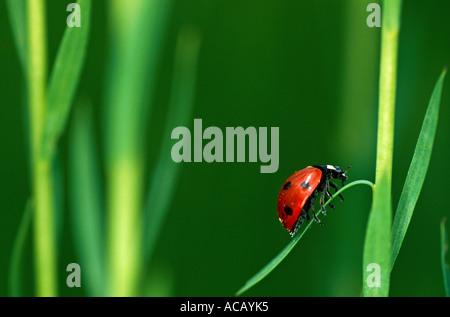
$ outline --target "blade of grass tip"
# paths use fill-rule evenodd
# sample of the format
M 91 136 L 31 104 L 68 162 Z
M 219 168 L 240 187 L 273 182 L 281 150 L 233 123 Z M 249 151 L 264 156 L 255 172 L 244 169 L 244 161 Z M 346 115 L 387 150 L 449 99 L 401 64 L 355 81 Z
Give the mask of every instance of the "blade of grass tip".
M 441 249 L 441 262 L 442 270 L 443 274 L 444 286 L 446 297 L 450 297 L 450 269 L 449 265 L 446 261 L 447 251 L 448 253 L 448 240 L 445 226 L 446 220 L 446 218 L 443 218 L 440 225 L 440 229 Z
M 171 156 L 171 139 L 170 137 L 172 129 L 178 126 L 187 126 L 191 117 L 193 109 L 196 74 L 198 55 L 201 41 L 199 31 L 193 28 L 185 28 L 180 31 L 178 38 L 175 55 L 174 75 L 173 79 L 170 104 L 166 123 L 163 134 L 164 138 L 157 162 L 150 181 L 145 207 L 145 230 L 143 246 L 147 264 L 150 259 L 169 206 L 174 193 L 180 169 L 180 165 L 167 158 Z
M 23 257 L 26 239 L 29 233 L 31 227 L 31 223 L 33 208 L 31 200 L 28 200 L 26 204 L 25 208 L 13 246 L 9 264 L 8 281 L 8 290 L 9 296 L 14 297 L 20 297 L 24 296 L 22 274 L 21 270 L 23 266 Z
M 74 97 L 82 70 L 86 54 L 90 27 L 91 0 L 78 0 L 81 12 L 80 16 L 82 17 L 80 27 L 71 27 L 67 26 L 58 51 L 51 75 L 48 90 L 47 100 L 48 104 L 48 112 L 46 118 L 43 140 L 42 139 L 44 155 L 49 155 L 54 148 L 58 139 L 64 131 Z
M 163 31 L 166 27 L 172 1 L 139 0 L 129 1 L 115 0 L 111 2 L 110 41 L 111 43 L 105 97 L 107 107 L 105 111 L 106 119 L 105 126 L 107 186 L 108 224 L 107 231 L 108 282 L 110 296 L 136 296 L 142 268 L 142 212 L 143 206 L 145 155 L 145 134 L 150 106 L 151 95 L 156 79 L 158 63 L 163 43 Z
M 236 292 L 236 296 L 240 295 L 248 290 L 259 282 L 269 274 L 286 257 L 310 227 L 315 220 L 311 219 L 293 238 L 285 248 L 274 258 L 256 274 L 251 278 Z M 356 185 L 369 185 L 373 190 L 374 186 L 370 181 L 363 180 L 359 180 L 348 184 L 335 193 L 332 198 L 325 203 L 325 207 L 335 198 L 341 193 L 347 189 Z M 320 209 L 317 213 L 317 215 L 320 215 L 322 211 Z
M 397 208 L 392 228 L 392 247 L 391 270 L 393 267 L 399 252 L 414 211 L 415 206 L 420 194 L 426 175 L 431 157 L 435 134 L 437 127 L 442 89 L 446 71 L 444 70 L 436 83 L 432 94 L 429 103 L 410 166 L 407 175 Z
M 28 71 L 27 70 L 27 21 L 26 4 L 26 0 L 7 0 L 6 2 L 9 14 L 12 30 L 20 62 L 24 72 Z
M 72 130 L 70 134 L 69 157 L 70 188 L 69 192 L 70 198 L 70 212 L 75 246 L 85 278 L 85 283 L 88 296 L 106 296 L 104 261 L 105 252 L 104 233 L 102 214 L 103 206 L 99 171 L 94 134 L 92 110 L 89 106 L 81 105 L 75 108 Z
M 391 199 L 393 153 L 394 133 L 394 121 L 396 92 L 398 45 L 398 37 L 400 29 L 401 0 L 384 0 L 382 8 L 381 49 L 379 86 L 378 126 L 377 135 L 376 178 L 373 202 L 367 224 L 363 255 L 363 296 L 388 296 L 390 283 L 391 221 L 392 214 Z M 379 268 L 379 280 L 376 278 L 374 285 L 368 280 L 373 278 L 372 268 Z

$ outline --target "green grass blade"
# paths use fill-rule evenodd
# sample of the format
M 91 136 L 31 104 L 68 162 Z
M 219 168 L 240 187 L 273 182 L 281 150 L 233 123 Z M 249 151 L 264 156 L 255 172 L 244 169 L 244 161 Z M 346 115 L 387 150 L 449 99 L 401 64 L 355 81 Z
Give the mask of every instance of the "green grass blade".
M 108 279 L 110 296 L 132 296 L 136 295 L 141 274 L 143 257 L 142 253 L 144 188 L 145 176 L 145 161 L 147 149 L 145 145 L 147 125 L 152 104 L 152 95 L 156 80 L 164 36 L 172 1 L 140 0 L 129 1 L 115 0 L 110 2 L 110 44 L 105 96 L 105 124 L 106 162 L 108 221 L 107 236 Z
M 244 284 L 236 293 L 237 297 L 255 285 L 268 275 L 274 268 L 280 264 L 282 260 L 286 257 L 310 227 L 315 220 L 311 219 L 293 238 L 287 246 L 273 259 L 257 273 Z M 341 193 L 347 189 L 353 186 L 362 184 L 371 186 L 373 190 L 373 185 L 371 182 L 364 180 L 359 180 L 348 184 L 342 188 L 334 194 L 332 199 L 328 200 L 325 204 L 326 206 L 335 198 Z M 317 215 L 321 215 L 321 210 L 318 210 Z
M 410 222 L 412 217 L 415 206 L 420 194 L 421 189 L 425 179 L 431 156 L 434 139 L 437 126 L 442 89 L 446 71 L 444 70 L 435 85 L 422 126 L 413 156 L 398 204 L 392 228 L 392 248 L 391 267 L 393 267 L 397 257 Z
M 388 296 L 390 280 L 390 263 L 391 227 L 391 219 L 385 219 L 388 215 L 387 211 L 390 211 L 390 200 L 385 198 L 389 196 L 387 181 L 387 177 L 380 178 L 375 186 L 373 203 L 369 216 L 365 239 L 363 258 L 363 296 L 369 296 L 373 297 L 384 296 Z M 368 280 L 373 278 L 371 268 L 374 264 L 378 265 L 380 269 L 380 286 L 374 286 L 369 284 Z
M 168 111 L 167 121 L 163 132 L 164 138 L 157 163 L 153 170 L 153 174 L 151 178 L 145 205 L 145 232 L 143 245 L 146 261 L 148 261 L 152 253 L 170 203 L 174 193 L 181 165 L 170 160 L 172 143 L 170 137 L 172 129 L 178 126 L 188 126 L 193 109 L 197 62 L 201 38 L 197 29 L 187 28 L 180 31 L 178 38 L 175 58 L 174 75 L 171 93 L 171 99 Z
M 363 296 L 388 296 L 390 280 L 391 224 L 392 213 L 391 198 L 394 134 L 394 123 L 396 92 L 398 48 L 398 37 L 400 30 L 401 0 L 384 0 L 382 8 L 381 49 L 379 85 L 377 143 L 376 170 L 376 176 L 373 202 L 367 225 L 364 248 L 363 261 Z M 373 277 L 370 268 L 377 264 L 380 269 L 380 285 L 375 286 L 368 282 L 368 279 Z
M 47 108 L 46 94 L 47 90 L 47 43 L 46 20 L 46 6 L 44 0 L 27 0 L 27 75 L 29 110 L 27 111 L 29 115 L 30 137 L 30 150 L 32 178 L 32 185 L 34 208 L 33 226 L 34 260 L 37 296 L 51 297 L 58 295 L 58 276 L 56 251 L 55 224 L 53 181 L 51 166 L 51 161 L 41 155 L 42 151 L 41 147 Z
M 84 105 L 80 107 L 77 107 L 74 113 L 73 130 L 71 132 L 69 161 L 71 210 L 70 215 L 72 220 L 75 245 L 85 277 L 87 292 L 88 296 L 105 296 L 105 279 L 104 252 L 105 246 L 102 213 L 103 208 L 100 179 L 100 169 L 97 162 L 96 147 L 94 140 L 94 130 L 93 119 L 91 109 Z
M 22 259 L 24 251 L 26 239 L 28 235 L 31 228 L 31 223 L 33 208 L 31 200 L 28 200 L 27 204 L 26 204 L 24 213 L 21 220 L 17 234 L 15 238 L 13 246 L 9 264 L 8 281 L 8 290 L 9 296 L 14 297 L 19 297 L 24 296 L 22 276 L 21 270 L 23 266 L 22 263 Z
M 78 83 L 82 70 L 86 53 L 90 26 L 90 22 L 91 0 L 78 0 L 81 10 L 81 27 L 67 27 L 58 50 L 57 56 L 53 68 L 50 79 L 48 90 L 48 112 L 46 118 L 43 140 L 43 150 L 45 155 L 49 155 L 55 146 L 58 139 L 64 131 Z
M 441 247 L 441 262 L 442 270 L 443 274 L 444 286 L 446 297 L 450 297 L 450 269 L 449 265 L 446 261 L 447 251 L 448 253 L 448 239 L 445 226 L 446 220 L 447 219 L 443 218 L 440 225 Z
M 9 14 L 10 20 L 15 42 L 17 49 L 20 62 L 25 73 L 27 70 L 27 21 L 26 4 L 26 0 L 7 0 L 6 2 Z
M 102 200 L 100 178 L 99 173 L 100 169 L 97 162 L 96 147 L 94 140 L 94 127 L 91 109 L 84 106 L 76 108 L 74 114 L 73 129 L 70 134 L 70 153 L 69 157 L 70 193 L 70 215 L 72 220 L 74 240 L 75 247 L 83 270 L 85 284 L 88 296 L 105 296 L 105 280 L 104 251 L 105 247 L 104 238 L 104 232 L 102 214 L 103 205 Z

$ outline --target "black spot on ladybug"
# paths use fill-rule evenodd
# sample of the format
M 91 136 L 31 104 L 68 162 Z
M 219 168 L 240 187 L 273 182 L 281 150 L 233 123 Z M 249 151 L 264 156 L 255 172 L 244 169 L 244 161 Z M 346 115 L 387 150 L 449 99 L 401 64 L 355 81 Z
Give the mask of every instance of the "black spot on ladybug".
M 310 187 L 310 186 L 309 182 L 302 182 L 301 187 L 304 189 L 306 189 Z
M 283 190 L 288 190 L 290 187 L 291 189 L 292 183 L 289 181 L 285 183 L 283 187 Z
M 293 213 L 293 209 L 292 211 L 291 207 L 287 206 L 284 207 L 284 212 L 288 215 L 292 215 Z

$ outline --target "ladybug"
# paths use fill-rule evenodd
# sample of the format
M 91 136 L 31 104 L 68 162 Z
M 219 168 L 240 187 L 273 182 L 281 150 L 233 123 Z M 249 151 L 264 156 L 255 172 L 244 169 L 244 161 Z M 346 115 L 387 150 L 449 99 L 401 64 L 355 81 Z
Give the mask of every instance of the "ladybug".
M 309 166 L 295 173 L 289 177 L 282 187 L 278 196 L 277 207 L 278 216 L 281 223 L 291 236 L 294 236 L 305 218 L 310 221 L 309 211 L 310 209 L 317 223 L 322 225 L 314 210 L 314 200 L 320 193 L 320 203 L 322 212 L 326 215 L 326 211 L 324 206 L 326 196 L 332 199 L 333 195 L 330 192 L 330 187 L 336 191 L 340 188 L 329 180 L 334 179 L 342 180 L 342 187 L 347 179 L 346 172 L 350 167 L 345 170 L 338 166 L 328 165 L 316 165 Z M 339 194 L 342 202 L 344 200 L 343 196 Z M 333 205 L 329 204 L 332 209 L 336 208 Z

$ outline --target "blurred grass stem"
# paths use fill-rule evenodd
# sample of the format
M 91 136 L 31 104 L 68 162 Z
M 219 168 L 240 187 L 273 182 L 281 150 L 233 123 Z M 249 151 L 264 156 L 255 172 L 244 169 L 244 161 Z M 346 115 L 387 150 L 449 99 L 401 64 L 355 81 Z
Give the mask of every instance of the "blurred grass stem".
M 383 7 L 383 22 L 381 40 L 381 52 L 379 92 L 378 132 L 377 145 L 376 182 L 386 176 L 390 194 L 391 193 L 394 132 L 394 122 L 396 91 L 397 65 L 398 49 L 398 39 L 400 20 L 401 0 L 394 0 L 390 2 L 385 0 Z
M 106 134 L 108 189 L 108 251 L 109 274 L 108 280 L 111 296 L 131 296 L 136 295 L 142 268 L 142 233 L 143 227 L 142 218 L 145 164 L 145 147 L 146 131 L 151 105 L 151 92 L 154 86 L 164 28 L 170 1 L 142 0 L 123 1 L 113 0 L 111 4 L 111 45 L 106 94 Z
M 381 51 L 379 89 L 378 125 L 376 167 L 375 186 L 373 204 L 368 221 L 364 250 L 363 263 L 363 296 L 388 296 L 390 283 L 391 235 L 392 210 L 391 201 L 392 174 L 394 131 L 394 121 L 396 94 L 397 62 L 398 50 L 398 37 L 400 26 L 401 0 L 384 1 L 382 6 Z M 366 269 L 374 263 L 380 266 L 380 287 L 370 287 L 368 281 L 371 271 Z
M 43 134 L 44 123 L 46 111 L 47 53 L 47 41 L 45 27 L 45 4 L 43 0 L 27 0 L 28 35 L 28 68 L 27 77 L 29 93 L 29 104 L 31 143 L 32 188 L 35 205 L 34 226 L 35 261 L 37 296 L 57 296 L 55 243 L 54 236 L 55 231 L 53 197 L 52 192 L 53 188 L 51 170 L 51 158 L 45 158 L 41 155 L 40 146 Z

